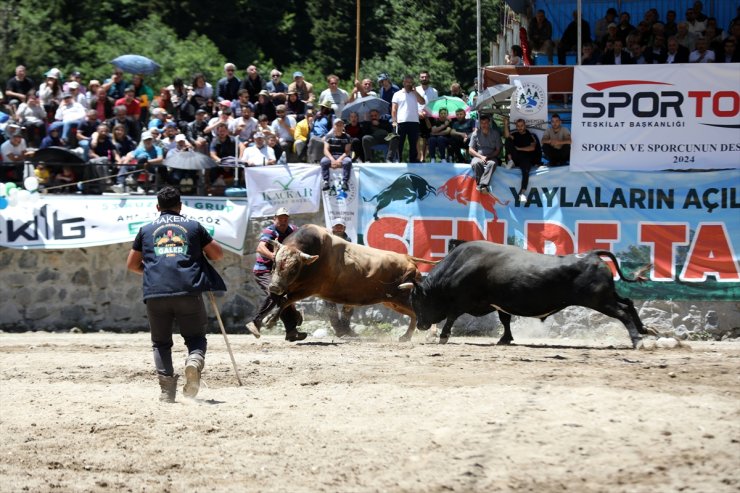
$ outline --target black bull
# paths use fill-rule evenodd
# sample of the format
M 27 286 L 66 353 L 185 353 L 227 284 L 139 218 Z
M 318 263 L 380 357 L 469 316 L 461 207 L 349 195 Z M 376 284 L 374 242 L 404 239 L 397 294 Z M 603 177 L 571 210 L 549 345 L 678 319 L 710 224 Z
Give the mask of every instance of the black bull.
M 430 185 L 424 178 L 412 173 L 404 173 L 376 195 L 368 199 L 362 199 L 366 202 L 377 200 L 376 209 L 374 213 L 374 218 L 378 220 L 378 212 L 389 205 L 392 201 L 405 200 L 407 204 L 413 202 L 418 199 L 422 200 L 428 196 L 436 194 L 436 188 Z
M 609 257 L 617 267 L 618 274 L 625 282 L 637 282 L 645 280 L 638 275 L 636 279 L 627 279 L 619 268 L 612 252 L 599 250 L 582 254 L 555 256 L 530 252 L 517 247 L 482 241 L 472 241 L 457 247 L 433 269 L 421 283 L 405 283 L 401 287 L 411 290 L 411 303 L 417 318 L 417 328 L 427 330 L 431 325 L 446 319 L 440 338 L 440 343 L 447 343 L 454 320 L 464 313 L 479 317 L 497 310 L 505 330 L 498 344 L 510 344 L 513 340 L 510 329 L 511 315 L 539 318 L 544 321 L 547 316 L 574 305 L 587 307 L 620 320 L 627 328 L 634 347 L 640 346 L 641 334 L 647 334 L 631 300 L 617 295 L 611 270 L 599 256 Z

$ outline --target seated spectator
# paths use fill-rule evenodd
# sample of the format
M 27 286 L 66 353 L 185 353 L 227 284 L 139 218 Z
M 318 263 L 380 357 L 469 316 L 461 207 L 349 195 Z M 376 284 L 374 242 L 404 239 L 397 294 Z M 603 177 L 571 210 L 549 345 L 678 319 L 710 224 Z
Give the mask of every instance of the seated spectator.
M 90 140 L 89 153 L 89 160 L 99 166 L 98 171 L 98 177 L 108 176 L 109 172 L 108 165 L 118 162 L 120 158 L 110 136 L 108 127 L 104 124 L 100 124 L 97 128 L 97 130 L 92 136 Z
M 716 57 L 714 52 L 708 49 L 708 43 L 705 37 L 701 37 L 696 40 L 696 49 L 690 53 L 689 58 L 689 63 L 709 63 L 714 62 Z
M 164 157 L 166 158 L 168 153 L 173 150 L 177 147 L 177 142 L 178 128 L 175 122 L 168 122 L 164 128 L 163 135 L 160 141 L 162 147 L 164 151 Z
M 39 183 L 39 188 L 42 189 L 51 184 L 51 178 L 52 178 L 50 170 L 45 164 L 41 163 L 36 165 L 34 171 L 34 175 L 37 179 Z
M 557 46 L 558 64 L 562 65 L 566 65 L 566 55 L 568 51 L 581 49 L 577 46 L 578 40 L 577 31 L 578 27 L 577 23 L 578 15 L 578 11 L 573 11 L 573 20 L 565 29 Z M 591 42 L 590 27 L 586 19 L 581 18 L 582 43 Z
M 532 168 L 541 162 L 541 153 L 539 156 L 537 151 L 538 147 L 536 137 L 527 130 L 525 119 L 518 119 L 516 122 L 516 131 L 512 133 L 509 130 L 509 122 L 508 118 L 504 118 L 504 127 L 505 147 L 511 164 L 520 168 L 522 173 L 522 177 L 521 186 L 519 192 L 519 200 L 522 204 L 527 202 L 527 197 L 526 193 L 529 181 L 529 174 Z
M 216 97 L 217 102 L 224 101 L 222 100 L 231 101 L 237 99 L 237 94 L 239 90 L 241 81 L 235 76 L 236 66 L 232 63 L 226 63 L 224 66 L 224 74 L 226 75 L 217 82 Z
M 617 12 L 615 8 L 608 8 L 604 17 L 596 21 L 595 26 L 595 39 L 600 40 L 607 35 L 608 27 L 612 24 L 614 24 L 614 32 L 616 36 L 616 22 Z
M 155 145 L 151 132 L 143 132 L 141 136 L 141 142 L 134 152 L 134 158 L 139 166 L 152 169 L 155 171 L 157 179 L 157 188 L 167 182 L 167 167 L 162 165 L 164 160 L 164 154 L 161 147 Z
M 241 161 L 245 163 L 249 166 L 259 166 L 272 165 L 276 164 L 276 158 L 273 149 L 267 145 L 265 133 L 257 132 L 254 135 L 254 144 L 245 148 L 241 157 Z
M 314 89 L 312 84 L 304 80 L 303 72 L 297 71 L 293 73 L 293 82 L 289 86 L 289 91 L 294 91 L 298 94 L 298 99 L 307 104 L 309 103 L 313 103 L 315 99 Z
M 542 151 L 548 160 L 549 166 L 562 166 L 569 162 L 570 156 L 571 136 L 569 130 L 561 125 L 561 119 L 559 114 L 555 113 L 551 117 L 551 125 L 544 133 L 542 139 Z
M 355 80 L 355 84 L 352 92 L 350 95 L 348 102 L 352 102 L 357 99 L 364 97 L 371 96 L 376 96 L 377 98 L 377 93 L 373 89 L 373 85 L 371 79 L 366 78 L 361 81 Z
M 116 106 L 114 109 L 114 116 L 105 122 L 109 128 L 113 128 L 117 124 L 122 124 L 126 129 L 126 134 L 131 137 L 134 141 L 138 141 L 141 131 L 138 120 L 133 119 L 127 115 L 127 110 L 125 106 Z
M 737 42 L 734 38 L 730 37 L 724 40 L 722 52 L 717 56 L 716 62 L 721 63 L 740 63 L 740 53 L 736 49 Z
M 505 62 L 507 65 L 518 66 L 524 66 L 523 57 L 523 51 L 520 45 L 512 45 L 510 52 L 505 55 Z
M 258 131 L 266 135 L 266 136 L 273 133 L 270 123 L 271 123 L 267 115 L 263 114 L 257 118 L 258 122 Z
M 229 128 L 231 135 L 236 137 L 236 139 L 239 145 L 239 155 L 243 153 L 245 147 L 253 142 L 253 135 L 257 132 L 259 125 L 258 120 L 252 116 L 251 108 L 247 107 L 242 107 L 242 116 L 231 121 Z
M 46 78 L 44 84 L 41 85 L 38 92 L 41 105 L 43 106 L 48 115 L 54 115 L 62 101 L 62 96 L 63 92 L 59 80 L 60 73 L 58 69 L 50 69 L 46 74 Z
M 677 34 L 676 14 L 675 10 L 668 10 L 666 13 L 666 20 L 664 24 L 664 35 L 668 38 Z
M 439 152 L 442 164 L 447 162 L 447 150 L 449 143 L 448 137 L 452 129 L 451 122 L 448 118 L 448 110 L 443 108 L 438 111 L 438 117 L 433 121 L 428 141 L 430 158 L 430 163 L 441 162 L 437 160 L 437 152 Z
M 622 12 L 620 15 L 620 20 L 617 26 L 617 36 L 622 42 L 624 44 L 628 35 L 635 31 L 635 26 L 631 25 L 630 21 L 632 16 L 627 12 Z
M 339 168 L 343 168 L 341 189 L 345 191 L 349 190 L 349 183 L 351 176 L 352 169 L 351 148 L 351 140 L 348 134 L 344 130 L 345 122 L 338 117 L 334 122 L 332 130 L 326 134 L 324 145 L 324 155 L 320 161 L 322 178 L 323 182 L 322 187 L 322 191 L 327 191 L 331 189 L 330 180 L 330 169 Z
M 79 83 L 75 81 L 72 81 L 65 85 L 69 88 L 65 91 L 72 94 L 73 100 L 83 106 L 83 108 L 88 109 L 87 104 L 88 104 L 87 99 L 84 93 L 80 92 L 80 87 L 81 87 Z
M 358 113 L 354 111 L 350 113 L 348 121 L 345 122 L 345 132 L 350 136 L 352 145 L 353 161 L 360 160 L 365 163 L 365 157 L 361 142 L 362 132 L 362 127 L 361 127 Z
M 369 120 L 362 123 L 362 140 L 363 153 L 365 160 L 372 161 L 372 147 L 378 145 L 387 144 L 386 162 L 399 162 L 398 149 L 400 140 L 393 130 L 391 123 L 387 119 L 382 119 L 379 110 L 371 110 L 369 113 Z
M 629 53 L 623 49 L 622 41 L 618 39 L 614 42 L 613 49 L 610 51 L 605 53 L 601 58 L 601 65 L 613 65 L 632 64 L 633 62 Z
M 98 121 L 106 121 L 114 116 L 114 108 L 113 101 L 107 96 L 107 92 L 103 87 L 98 87 L 94 95 L 88 100 L 88 109 L 95 109 Z
M 710 26 L 708 25 L 704 33 L 704 37 L 708 44 L 708 49 L 714 52 L 716 55 L 722 51 L 722 39 L 717 33 L 716 27 Z
M 255 106 L 250 101 L 250 95 L 248 89 L 240 89 L 237 94 L 237 99 L 231 102 L 232 114 L 234 118 L 238 118 L 242 116 L 241 108 L 245 107 L 249 107 L 253 115 L 255 110 Z
M 76 129 L 85 117 L 85 108 L 80 104 L 74 101 L 71 93 L 64 93 L 62 96 L 63 100 L 62 104 L 59 106 L 55 114 L 55 120 L 63 122 L 63 128 L 61 138 L 65 146 L 69 143 L 70 133 L 73 128 Z
M 319 163 L 324 154 L 324 137 L 333 129 L 333 113 L 331 101 L 326 100 L 321 105 L 319 113 L 315 115 L 310 133 L 310 137 L 308 145 L 307 157 L 309 163 Z M 342 131 L 345 129 L 342 126 Z
M 287 99 L 288 85 L 281 81 L 282 73 L 278 70 L 274 68 L 271 72 L 271 80 L 265 85 L 265 89 L 268 91 L 270 98 L 275 105 L 285 104 Z
M 116 68 L 110 78 L 104 80 L 102 87 L 106 90 L 108 97 L 115 101 L 124 97 L 125 95 L 125 89 L 130 85 L 123 79 L 123 71 Z
M 156 128 L 162 131 L 167 123 L 167 115 L 164 109 L 160 108 L 154 108 L 152 112 L 152 119 L 148 122 L 147 127 L 150 131 L 152 128 Z
M 71 193 L 77 190 L 76 183 L 78 180 L 74 171 L 71 166 L 63 166 L 62 171 L 54 176 L 53 183 L 53 187 L 62 187 L 56 190 L 61 193 Z
M 288 163 L 287 156 L 288 152 L 283 150 L 278 143 L 277 138 L 275 134 L 266 135 L 267 145 L 272 149 L 276 159 L 276 164 L 284 165 Z
M 246 72 L 247 76 L 241 81 L 240 89 L 248 89 L 250 96 L 250 101 L 253 105 L 257 102 L 259 93 L 264 89 L 264 83 L 255 65 L 251 65 L 247 67 Z
M 130 164 L 134 158 L 134 152 L 137 146 L 135 142 L 126 134 L 126 130 L 123 125 L 119 124 L 113 128 L 112 135 L 112 142 L 116 150 L 117 160 L 115 164 L 119 167 L 116 179 L 116 183 L 113 186 L 113 190 L 117 193 L 123 193 L 125 185 L 133 186 L 137 183 L 131 174 L 137 167 Z
M 667 54 L 667 50 L 664 36 L 655 36 L 651 47 L 648 47 L 642 52 L 647 64 L 661 64 L 666 63 Z
M 462 109 L 458 109 L 455 114 L 456 119 L 451 122 L 451 131 L 449 136 L 448 159 L 451 162 L 462 162 L 464 151 L 469 147 L 470 139 L 475 129 L 475 120 L 467 118 L 466 112 Z
M 552 66 L 553 57 L 552 25 L 545 15 L 544 10 L 539 9 L 534 18 L 530 21 L 527 32 L 530 50 L 533 52 L 546 53 L 548 60 L 548 64 Z
M 276 117 L 271 126 L 272 133 L 275 135 L 279 146 L 286 154 L 286 159 L 292 150 L 294 141 L 294 130 L 297 123 L 295 118 L 291 115 L 287 114 L 287 109 L 286 105 L 281 104 L 276 107 Z M 279 158 L 276 153 L 276 158 Z
M 0 147 L 0 162 L 22 163 L 33 155 L 33 151 L 28 148 L 25 140 L 20 132 L 14 132 Z
M 307 154 L 308 142 L 310 138 L 310 130 L 313 125 L 314 115 L 314 109 L 308 109 L 303 120 L 297 122 L 294 132 L 294 145 L 293 150 L 296 156 L 298 162 L 307 162 Z
M 701 21 L 696 18 L 696 13 L 693 8 L 687 8 L 685 16 L 685 21 L 687 25 L 688 32 L 689 32 L 697 36 L 703 35 L 704 31 L 706 27 L 706 20 Z M 706 19 L 706 17 L 703 18 Z
M 188 141 L 195 151 L 207 154 L 208 152 L 208 135 L 205 131 L 208 124 L 206 120 L 206 110 L 200 109 L 195 111 L 196 112 L 194 121 L 189 123 L 186 127 L 185 134 Z
M 35 95 L 35 85 L 34 80 L 26 76 L 26 68 L 22 65 L 18 65 L 15 70 L 15 75 L 7 81 L 5 91 L 5 97 L 11 107 L 11 110 L 16 110 L 20 104 L 26 102 L 29 93 L 33 90 Z
M 230 127 L 235 119 L 232 116 L 232 111 L 230 107 L 222 105 L 230 103 L 227 101 L 221 101 L 219 104 L 222 108 L 218 114 L 218 115 L 214 117 L 209 120 L 204 132 L 211 135 L 211 139 L 216 138 L 217 134 L 217 126 L 220 122 L 226 124 L 228 129 Z
M 65 147 L 65 146 L 61 139 L 61 132 L 62 124 L 57 122 L 50 125 L 46 135 L 41 141 L 39 148 L 44 149 L 50 147 Z
M 607 44 L 611 42 L 611 46 L 613 47 L 613 42 L 620 38 L 618 36 L 617 25 L 611 22 L 607 27 L 607 32 L 604 36 L 597 38 L 598 42 L 598 47 L 603 53 L 606 49 Z
M 152 88 L 145 83 L 142 75 L 138 74 L 133 76 L 132 81 L 132 85 L 135 91 L 134 97 L 140 102 L 140 126 L 144 125 L 148 122 L 151 110 L 150 108 L 154 101 L 154 92 Z
M 475 179 L 478 191 L 490 193 L 491 181 L 496 168 L 500 162 L 500 156 L 502 145 L 501 135 L 498 130 L 492 125 L 491 116 L 483 113 L 480 117 L 480 128 L 474 131 L 471 137 L 468 152 L 472 156 L 471 165 L 473 171 L 475 175 Z
M 643 54 L 641 45 L 637 42 L 633 42 L 630 46 L 629 53 L 630 58 L 633 64 L 646 64 L 647 62 Z
M 599 64 L 600 60 L 600 56 L 598 51 L 597 51 L 592 43 L 587 43 L 583 45 L 582 52 L 581 65 L 595 65 Z
M 34 90 L 30 90 L 26 95 L 23 102 L 19 103 L 15 116 L 17 122 L 26 129 L 26 135 L 28 142 L 31 147 L 39 147 L 41 140 L 46 136 L 46 114 L 37 97 Z
M 151 107 L 153 108 L 157 107 L 161 109 L 166 113 L 164 114 L 173 115 L 175 112 L 175 107 L 172 101 L 172 93 L 167 87 L 161 89 L 159 95 L 155 100 L 155 104 Z
M 678 31 L 675 37 L 679 44 L 687 48 L 691 53 L 695 48 L 696 36 L 688 30 L 688 24 L 685 22 L 679 22 L 677 26 L 678 26 Z
M 327 80 L 328 88 L 321 92 L 319 96 L 319 106 L 326 102 L 330 103 L 335 115 L 341 115 L 343 109 L 349 99 L 349 94 L 338 86 L 339 78 L 335 75 L 328 75 Z
M 85 118 L 80 124 L 77 129 L 76 138 L 78 146 L 83 149 L 83 160 L 88 161 L 91 140 L 101 122 L 97 118 L 97 112 L 94 110 L 87 110 Z
M 307 106 L 304 102 L 300 100 L 297 92 L 289 90 L 288 95 L 286 106 L 287 114 L 293 115 L 297 123 L 305 118 Z
M 254 116 L 259 119 L 260 115 L 266 115 L 269 125 L 276 117 L 276 111 L 275 106 L 271 100 L 269 92 L 266 90 L 262 90 L 258 95 L 258 100 L 254 107 Z
M 672 64 L 675 63 L 688 63 L 690 53 L 688 49 L 679 43 L 675 36 L 669 38 L 667 44 L 666 59 L 664 63 Z
M 214 91 L 212 85 L 206 81 L 205 75 L 201 73 L 197 73 L 193 75 L 192 84 L 192 89 L 191 104 L 195 105 L 195 109 L 206 108 L 206 101 L 214 99 Z
M 210 155 L 212 159 L 218 163 L 222 163 L 225 161 L 233 160 L 235 155 L 236 149 L 235 139 L 230 136 L 228 126 L 226 122 L 220 121 L 215 126 L 216 137 L 211 141 L 210 148 Z

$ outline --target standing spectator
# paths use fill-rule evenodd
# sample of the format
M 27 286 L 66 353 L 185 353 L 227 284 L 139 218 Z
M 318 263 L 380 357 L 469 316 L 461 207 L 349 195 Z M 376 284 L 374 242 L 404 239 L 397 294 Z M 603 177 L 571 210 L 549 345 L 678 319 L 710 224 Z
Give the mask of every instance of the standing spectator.
M 287 99 L 288 85 L 281 81 L 282 73 L 276 69 L 271 70 L 271 80 L 266 83 L 265 88 L 268 92 L 273 103 L 277 105 L 285 103 Z
M 631 17 L 628 12 L 622 12 L 620 15 L 620 21 L 617 27 L 617 37 L 622 41 L 623 45 L 626 41 L 627 36 L 631 34 L 636 28 L 630 23 Z
M 615 8 L 608 8 L 604 17 L 596 21 L 595 26 L 595 39 L 600 40 L 606 36 L 609 25 L 614 23 L 616 29 L 616 23 L 617 12 Z
M 336 303 L 324 300 L 323 305 L 328 314 L 329 319 L 336 336 L 340 338 L 345 336 L 354 337 L 358 336 L 350 327 L 350 320 L 354 310 L 351 305 L 343 305 L 341 311 L 338 307 Z M 346 226 L 344 220 L 337 218 L 332 221 L 332 234 L 346 241 L 351 242 L 350 238 L 346 233 Z
M 578 11 L 573 11 L 572 15 L 573 20 L 565 29 L 557 46 L 558 65 L 566 65 L 566 56 L 567 52 L 575 49 L 579 51 L 581 47 L 577 46 L 578 40 L 578 26 L 577 22 L 578 16 Z M 582 43 L 591 42 L 590 26 L 586 20 L 582 18 L 581 21 L 581 31 Z
M 304 80 L 303 72 L 297 71 L 293 73 L 293 82 L 289 86 L 289 91 L 295 91 L 298 95 L 298 99 L 307 104 L 309 103 L 313 103 L 315 99 L 314 89 L 312 84 Z
M 25 97 L 23 102 L 19 105 L 15 115 L 17 121 L 21 126 L 26 128 L 26 135 L 31 147 L 37 147 L 46 134 L 46 113 L 40 103 L 34 90 L 29 90 Z
M 559 113 L 554 113 L 551 117 L 551 125 L 544 133 L 542 139 L 542 149 L 544 154 L 548 160 L 549 166 L 561 166 L 567 164 L 570 158 L 571 135 L 568 129 L 562 126 Z
M 271 128 L 278 141 L 279 145 L 284 152 L 288 154 L 292 152 L 294 140 L 294 130 L 296 126 L 296 120 L 292 115 L 288 115 L 286 106 L 281 104 L 276 107 L 276 119 L 271 123 Z
M 527 202 L 527 197 L 526 192 L 528 187 L 529 175 L 532 167 L 538 164 L 541 160 L 541 156 L 537 156 L 537 141 L 534 135 L 527 130 L 525 120 L 520 118 L 516 122 L 516 132 L 510 133 L 509 129 L 509 122 L 508 118 L 504 118 L 504 128 L 505 146 L 510 162 L 521 169 L 522 179 L 519 194 L 519 200 L 522 204 Z
M 33 79 L 26 76 L 26 68 L 22 65 L 18 65 L 15 70 L 15 75 L 7 81 L 5 91 L 5 96 L 12 109 L 14 110 L 22 103 L 26 102 L 27 100 L 28 93 L 34 89 L 35 85 Z
M 258 95 L 264 88 L 264 84 L 262 79 L 258 72 L 256 65 L 250 65 L 246 70 L 247 77 L 241 81 L 240 89 L 248 89 L 250 96 L 250 102 L 254 104 L 258 99 Z
M 119 69 L 115 69 L 111 77 L 105 80 L 102 86 L 107 92 L 108 97 L 115 101 L 125 96 L 125 89 L 129 85 L 123 78 L 123 72 Z
M 664 24 L 664 35 L 668 38 L 677 34 L 677 28 L 676 17 L 677 15 L 675 10 L 668 10 L 666 14 L 666 21 Z
M 345 191 L 349 190 L 349 182 L 352 170 L 352 160 L 351 155 L 352 151 L 351 138 L 344 130 L 345 125 L 343 120 L 337 118 L 334 122 L 333 129 L 326 135 L 324 143 L 324 155 L 320 161 L 322 180 L 322 191 L 326 191 L 331 188 L 330 181 L 330 169 L 338 168 L 342 167 L 342 178 L 341 189 Z
M 450 86 L 450 91 L 449 95 L 452 97 L 457 97 L 463 100 L 464 101 L 466 100 L 466 96 L 463 91 L 461 85 L 457 82 L 453 82 Z
M 335 75 L 328 75 L 327 80 L 328 88 L 321 92 L 319 96 L 319 105 L 321 105 L 325 102 L 329 102 L 333 110 L 335 115 L 341 115 L 342 111 L 349 99 L 349 94 L 338 86 L 339 78 Z
M 417 143 L 417 149 L 420 162 L 425 162 L 427 157 L 427 149 L 428 139 L 431 133 L 431 123 L 429 115 L 423 105 L 419 110 L 419 137 Z M 431 86 L 430 75 L 428 71 L 424 70 L 419 74 L 420 85 L 416 87 L 416 91 L 424 98 L 424 106 L 439 97 L 436 89 Z
M 237 98 L 237 93 L 240 87 L 241 81 L 235 76 L 236 66 L 232 63 L 226 63 L 224 66 L 224 74 L 226 75 L 217 82 L 216 96 L 217 102 L 224 101 L 222 100 L 231 101 Z
M 690 53 L 689 60 L 690 63 L 709 63 L 714 62 L 716 57 L 714 52 L 708 49 L 708 43 L 705 37 L 699 37 L 696 41 L 696 49 Z
M 420 127 L 419 122 L 419 105 L 424 105 L 426 102 L 424 98 L 420 93 L 416 91 L 413 85 L 413 78 L 410 74 L 403 77 L 403 88 L 394 94 L 391 111 L 393 127 L 394 125 L 400 138 L 399 145 L 399 156 L 402 156 L 405 141 L 408 141 L 409 147 L 409 162 L 415 163 L 419 162 L 418 158 L 417 143 L 419 136 Z
M 363 153 L 366 161 L 372 161 L 372 147 L 376 145 L 387 144 L 386 162 L 398 162 L 398 151 L 399 139 L 397 135 L 393 132 L 393 128 L 388 120 L 381 119 L 379 111 L 374 109 L 369 112 L 369 120 L 362 123 L 362 140 Z
M 530 21 L 527 32 L 530 49 L 534 52 L 541 52 L 546 54 L 548 59 L 548 64 L 552 65 L 553 59 L 552 25 L 545 15 L 544 10 L 539 9 L 534 18 Z
M 225 283 L 207 260 L 217 261 L 223 258 L 223 252 L 220 246 L 199 222 L 180 215 L 182 205 L 179 191 L 168 185 L 157 193 L 157 206 L 160 216 L 152 222 L 140 228 L 127 259 L 127 269 L 143 276 L 144 300 L 149 321 L 154 360 L 161 391 L 160 401 L 171 403 L 175 402 L 178 376 L 174 374 L 171 351 L 173 327 L 176 321 L 188 351 L 184 369 L 186 381 L 182 391 L 185 396 L 193 398 L 198 394 L 207 347 L 206 332 L 208 321 L 202 296 L 203 291 L 226 291 Z
M 470 140 L 470 145 L 468 151 L 472 157 L 471 166 L 475 174 L 475 178 L 478 191 L 486 193 L 490 192 L 491 181 L 496 168 L 500 161 L 499 156 L 502 148 L 501 141 L 501 136 L 497 128 L 492 127 L 491 116 L 483 113 L 480 117 L 480 128 L 474 131 Z
M 398 86 L 392 83 L 389 76 L 385 73 L 381 73 L 378 78 L 378 83 L 380 84 L 379 97 L 385 101 L 389 103 L 389 107 L 392 103 L 393 95 L 400 90 Z
M 275 257 L 275 253 L 272 241 L 282 242 L 298 228 L 290 223 L 289 211 L 282 206 L 275 213 L 273 224 L 263 229 L 259 238 L 256 254 L 256 260 L 253 271 L 256 282 L 266 295 L 256 317 L 246 325 L 247 329 L 259 339 L 263 318 L 278 304 L 278 298 L 270 293 L 269 286 L 272 276 L 272 268 Z M 308 335 L 304 332 L 299 332 L 296 327 L 300 325 L 303 318 L 292 303 L 281 311 L 279 316 L 286 329 L 285 339 L 292 342 L 303 340 Z
M 272 165 L 276 164 L 276 158 L 273 149 L 266 144 L 266 138 L 265 134 L 261 132 L 254 133 L 254 145 L 246 147 L 243 152 L 241 158 L 241 162 L 245 163 L 249 166 L 259 166 Z
M 704 21 L 701 21 L 696 18 L 696 14 L 693 8 L 687 8 L 685 16 L 685 22 L 686 22 L 688 31 L 695 36 L 703 35 L 704 31 L 706 27 L 706 17 Z

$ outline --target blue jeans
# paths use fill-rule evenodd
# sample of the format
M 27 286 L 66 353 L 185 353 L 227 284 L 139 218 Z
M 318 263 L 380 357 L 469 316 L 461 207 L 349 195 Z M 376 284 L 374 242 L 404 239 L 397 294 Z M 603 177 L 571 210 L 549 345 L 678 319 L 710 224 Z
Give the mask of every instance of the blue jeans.
M 67 144 L 69 133 L 72 128 L 77 128 L 80 124 L 84 122 L 84 119 L 73 121 L 68 121 L 63 123 L 63 128 L 61 138 Z
M 429 137 L 428 141 L 430 157 L 433 161 L 436 157 L 436 153 L 439 149 L 440 159 L 446 159 L 447 154 L 447 150 L 449 143 L 448 137 L 443 135 L 434 135 Z
M 418 163 L 417 143 L 420 131 L 420 126 L 418 122 L 403 122 L 398 124 L 398 134 L 400 138 L 399 149 L 399 156 L 402 156 L 404 147 L 405 140 L 408 140 L 410 148 L 409 151 L 409 162 L 414 163 Z
M 329 158 L 323 157 L 320 162 L 322 178 L 324 182 L 330 181 L 330 174 L 331 162 Z M 345 157 L 342 161 L 342 167 L 343 171 L 342 176 L 343 181 L 348 183 L 350 179 L 352 167 L 352 161 L 350 157 Z M 339 157 L 338 155 L 333 156 L 335 159 Z

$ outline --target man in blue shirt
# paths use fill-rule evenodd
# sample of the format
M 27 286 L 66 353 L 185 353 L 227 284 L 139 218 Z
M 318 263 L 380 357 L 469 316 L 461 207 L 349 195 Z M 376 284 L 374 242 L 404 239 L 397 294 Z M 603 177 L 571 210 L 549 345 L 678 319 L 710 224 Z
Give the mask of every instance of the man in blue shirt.
M 186 397 L 195 397 L 198 393 L 207 345 L 206 337 L 207 317 L 202 296 L 203 291 L 226 291 L 225 283 L 207 260 L 222 260 L 223 251 L 201 224 L 180 214 L 181 208 L 180 191 L 167 185 L 157 195 L 157 206 L 160 216 L 152 222 L 140 228 L 127 259 L 127 270 L 143 275 L 143 290 L 149 323 L 155 364 L 161 389 L 160 401 L 175 402 L 178 375 L 174 374 L 171 351 L 173 344 L 172 336 L 173 324 L 177 323 L 188 350 L 185 368 L 186 382 L 182 391 Z
M 247 328 L 255 337 L 259 338 L 263 319 L 276 305 L 279 299 L 269 292 L 269 286 L 272 276 L 272 269 L 275 253 L 270 240 L 275 240 L 281 243 L 298 228 L 289 222 L 289 211 L 283 207 L 276 211 L 273 223 L 262 230 L 257 249 L 256 261 L 253 269 L 253 273 L 259 287 L 264 291 L 266 296 L 256 317 L 250 322 L 246 324 Z M 280 318 L 286 329 L 285 339 L 292 342 L 305 339 L 307 335 L 305 332 L 298 332 L 296 327 L 302 323 L 302 316 L 292 304 L 281 311 Z

